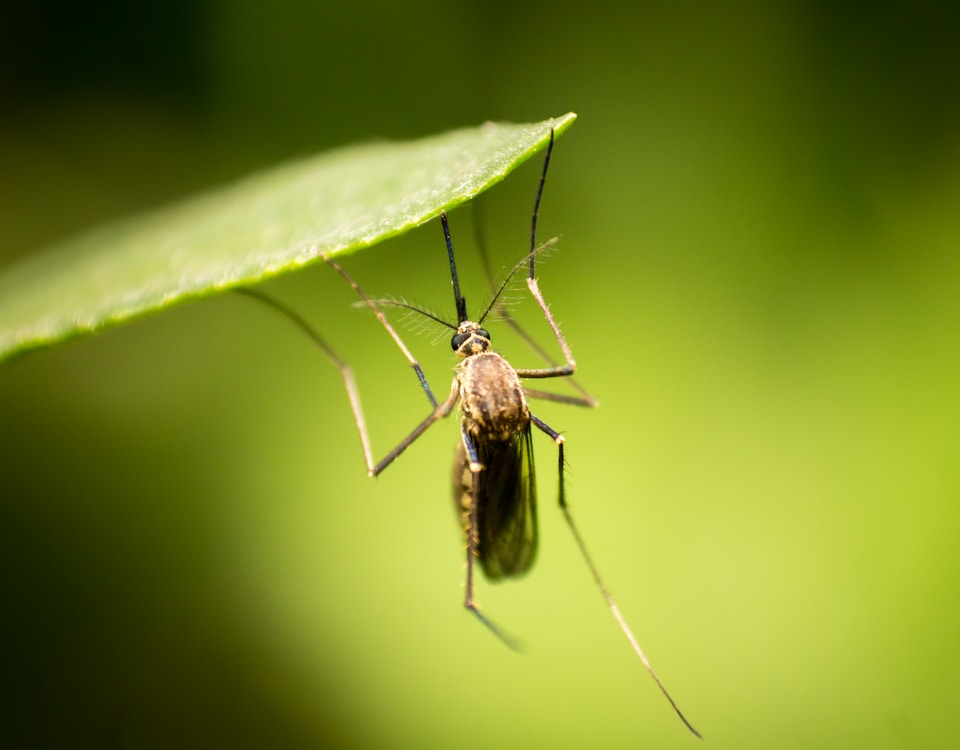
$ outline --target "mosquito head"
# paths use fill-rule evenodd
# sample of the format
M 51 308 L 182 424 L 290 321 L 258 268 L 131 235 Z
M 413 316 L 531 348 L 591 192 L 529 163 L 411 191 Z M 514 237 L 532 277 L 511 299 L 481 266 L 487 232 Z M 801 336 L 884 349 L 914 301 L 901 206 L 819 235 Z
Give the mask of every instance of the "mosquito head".
M 464 321 L 458 326 L 456 334 L 452 337 L 451 342 L 452 349 L 461 357 L 468 357 L 486 351 L 490 348 L 490 335 L 488 331 L 477 324 L 469 321 Z

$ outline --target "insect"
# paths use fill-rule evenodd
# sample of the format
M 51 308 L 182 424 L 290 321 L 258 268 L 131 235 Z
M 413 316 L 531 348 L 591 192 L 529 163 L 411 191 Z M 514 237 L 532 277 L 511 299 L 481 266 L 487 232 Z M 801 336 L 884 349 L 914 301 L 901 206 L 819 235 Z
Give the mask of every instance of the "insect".
M 582 555 L 608 607 L 637 656 L 687 728 L 699 737 L 657 676 L 601 578 L 567 505 L 564 481 L 564 437 L 529 410 L 529 397 L 593 407 L 597 402 L 580 388 L 583 398 L 530 389 L 522 381 L 573 376 L 577 366 L 571 350 L 542 295 L 535 273 L 536 258 L 550 243 L 537 247 L 536 234 L 539 209 L 555 137 L 551 130 L 532 215 L 529 253 L 516 264 L 495 292 L 492 300 L 476 321 L 470 319 L 465 298 L 461 292 L 447 215 L 442 211 L 440 217 L 447 250 L 457 318 L 456 325 L 402 301 L 372 299 L 335 260 L 324 255 L 324 260 L 354 288 L 365 306 L 369 307 L 406 357 L 432 407 L 431 413 L 379 462 L 374 461 L 360 400 L 351 369 L 301 317 L 257 291 L 242 290 L 278 309 L 313 338 L 342 373 L 358 429 L 366 468 L 371 477 L 381 473 L 437 421 L 450 415 L 459 404 L 460 433 L 453 470 L 453 501 L 462 518 L 466 542 L 465 608 L 506 644 L 515 648 L 513 641 L 486 616 L 474 600 L 474 571 L 478 562 L 489 580 L 513 577 L 526 573 L 534 562 L 537 546 L 536 494 L 533 449 L 533 428 L 547 435 L 557 447 L 559 472 L 559 507 Z M 564 361 L 558 365 L 543 352 L 510 317 L 503 316 L 549 364 L 539 368 L 515 368 L 491 348 L 491 335 L 483 323 L 497 307 L 508 282 L 523 268 L 527 269 L 526 284 L 560 346 Z M 401 307 L 427 317 L 452 330 L 451 347 L 460 360 L 448 395 L 442 402 L 435 398 L 421 367 L 383 313 L 383 307 Z

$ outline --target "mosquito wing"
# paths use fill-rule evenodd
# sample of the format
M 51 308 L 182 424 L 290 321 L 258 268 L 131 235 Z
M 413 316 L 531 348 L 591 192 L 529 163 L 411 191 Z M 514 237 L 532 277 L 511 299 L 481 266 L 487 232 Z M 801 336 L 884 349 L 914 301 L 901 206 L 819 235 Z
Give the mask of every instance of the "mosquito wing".
M 479 534 L 478 557 L 487 578 L 491 580 L 521 576 L 529 570 L 536 556 L 537 544 L 536 496 L 531 429 L 529 423 L 524 430 L 515 434 L 507 441 L 478 441 L 477 449 L 481 464 L 486 468 L 477 475 L 476 497 L 473 496 L 473 476 L 469 469 L 464 446 L 459 443 L 454 469 L 454 500 L 464 519 L 464 528 L 468 525 L 471 506 L 476 502 Z

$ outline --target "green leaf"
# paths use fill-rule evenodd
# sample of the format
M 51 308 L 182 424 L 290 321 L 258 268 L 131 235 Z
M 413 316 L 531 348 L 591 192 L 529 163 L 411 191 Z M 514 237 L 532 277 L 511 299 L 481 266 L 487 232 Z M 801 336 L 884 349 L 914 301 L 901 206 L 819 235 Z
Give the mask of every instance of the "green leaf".
M 184 299 L 202 297 L 299 268 L 326 254 L 334 255 L 364 248 L 407 231 L 486 190 L 546 145 L 552 127 L 559 135 L 577 116 L 572 113 L 540 123 L 521 125 L 491 123 L 405 143 L 371 143 L 349 147 L 278 167 L 155 212 L 110 225 L 44 251 L 0 273 L 0 361 L 22 352 L 104 328 L 165 308 Z

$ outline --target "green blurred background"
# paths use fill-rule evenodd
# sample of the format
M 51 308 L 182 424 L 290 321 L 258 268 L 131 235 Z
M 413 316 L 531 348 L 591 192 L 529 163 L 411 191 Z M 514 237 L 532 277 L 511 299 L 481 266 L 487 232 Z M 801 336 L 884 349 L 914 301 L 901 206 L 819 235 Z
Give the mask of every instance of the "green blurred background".
M 600 569 L 666 684 L 712 748 L 955 747 L 960 688 L 957 525 L 960 514 L 960 254 L 960 46 L 955 42 L 960 13 L 944 4 L 794 2 L 721 4 L 377 3 L 52 2 L 6 6 L 0 15 L 0 258 L 4 264 L 95 224 L 179 198 L 286 159 L 369 138 L 410 138 L 493 119 L 525 122 L 576 111 L 580 120 L 558 143 L 541 214 L 542 239 L 559 233 L 562 247 L 541 266 L 541 284 L 577 355 L 582 382 L 602 401 L 598 411 L 538 403 L 537 414 L 568 436 L 570 500 Z M 295 328 L 248 299 L 226 294 L 20 359 L 0 369 L 1 744 L 5 747 L 271 747 L 604 748 L 696 746 L 625 645 L 555 508 L 554 447 L 538 434 L 542 546 L 534 572 L 521 582 L 478 588 L 487 612 L 528 645 L 523 656 L 508 651 L 462 610 L 463 551 L 449 492 L 455 425 L 439 424 L 377 481 L 367 479 L 339 375 Z M 357 371 L 377 454 L 384 454 L 427 410 L 402 357 L 340 279 L 321 266 L 270 283 L 269 290 L 312 318 Z M 367 290 L 451 309 L 440 228 L 433 224 L 347 260 Z M 539 158 L 485 196 L 481 221 L 499 268 L 523 255 Z M 469 208 L 450 217 L 471 302 L 484 297 Z M 450 350 L 410 331 L 406 336 L 440 393 L 450 381 Z M 528 300 L 517 311 L 546 342 L 549 334 Z M 503 350 L 519 366 L 536 360 L 504 335 Z

